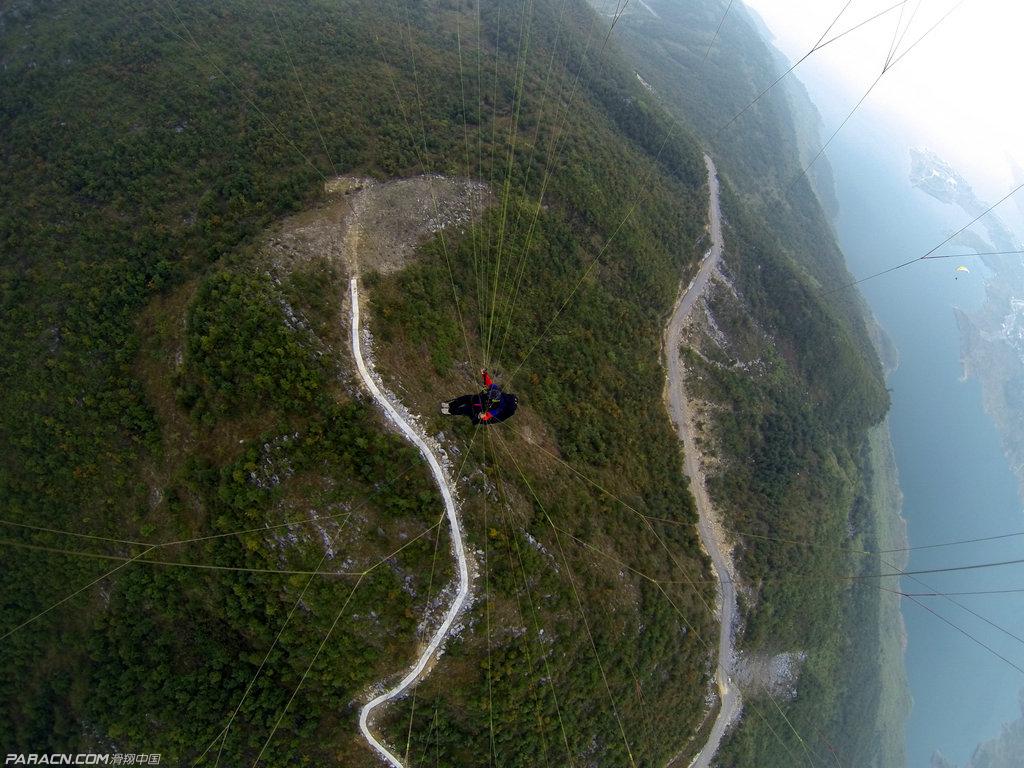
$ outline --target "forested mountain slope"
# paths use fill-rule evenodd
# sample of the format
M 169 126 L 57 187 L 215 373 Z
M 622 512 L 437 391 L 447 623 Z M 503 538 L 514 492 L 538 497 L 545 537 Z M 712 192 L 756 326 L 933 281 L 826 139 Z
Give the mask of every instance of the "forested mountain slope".
M 762 660 L 784 652 L 806 653 L 792 699 L 781 686 L 772 698 L 758 684 L 749 694 L 746 716 L 718 757 L 721 766 L 789 766 L 801 755 L 827 763 L 890 766 L 903 759 L 901 723 L 907 700 L 883 699 L 883 674 L 899 675 L 895 629 L 880 627 L 884 598 L 871 582 L 854 583 L 834 575 L 877 572 L 878 560 L 849 553 L 881 548 L 890 533 L 883 520 L 892 513 L 878 487 L 885 472 L 871 463 L 880 453 L 867 434 L 889 407 L 881 367 L 871 343 L 866 307 L 855 292 L 834 292 L 850 280 L 826 212 L 811 185 L 812 178 L 830 210 L 835 204 L 825 157 L 805 176 L 805 163 L 818 152 L 818 118 L 800 84 L 788 78 L 757 99 L 790 66 L 764 39 L 768 30 L 739 4 L 694 2 L 651 4 L 656 16 L 639 10 L 623 19 L 617 32 L 633 67 L 679 118 L 699 135 L 722 170 L 726 252 L 722 279 L 711 289 L 702 322 L 683 353 L 699 386 L 693 395 L 704 403 L 705 438 L 718 459 L 708 478 L 714 500 L 724 510 L 733 540 L 746 604 L 741 650 L 757 670 Z
M 278 260 L 273 244 L 308 220 L 327 221 L 348 205 L 329 183 L 341 174 L 382 179 L 437 173 L 486 181 L 495 201 L 478 222 L 439 230 L 401 272 L 363 275 L 379 370 L 453 457 L 477 578 L 461 631 L 415 694 L 388 712 L 382 735 L 415 765 L 662 765 L 697 751 L 708 712 L 713 585 L 693 530 L 693 507 L 661 400 L 661 326 L 701 252 L 707 193 L 700 153 L 713 123 L 754 89 L 762 61 L 725 56 L 741 41 L 727 25 L 705 68 L 698 65 L 724 7 L 684 2 L 646 66 L 633 66 L 645 31 L 634 17 L 599 17 L 581 0 L 378 2 L 58 2 L 19 0 L 0 9 L 0 237 L 3 340 L 0 480 L 4 565 L 0 579 L 0 741 L 11 751 L 160 751 L 166 764 L 376 765 L 354 722 L 371 685 L 407 667 L 453 576 L 439 498 L 418 455 L 394 436 L 357 387 L 343 339 L 346 264 L 326 252 Z M 834 311 L 821 290 L 844 272 L 825 219 L 804 185 L 783 205 L 780 185 L 797 164 L 787 113 L 766 101 L 773 124 L 757 146 L 738 140 L 713 150 L 730 183 L 727 267 L 754 323 L 771 334 L 772 375 L 759 378 L 709 368 L 707 397 L 735 403 L 734 419 L 716 427 L 725 467 L 716 492 L 749 531 L 795 531 L 840 541 L 863 493 L 862 435 L 886 410 L 885 392 L 857 310 Z M 781 747 L 750 718 L 722 759 L 725 765 L 778 765 L 797 734 L 846 748 L 840 697 L 849 595 L 832 583 L 784 582 L 797 553 L 745 541 L 739 566 L 756 589 L 747 625 L 751 646 L 805 647 L 811 654 Z M 470 390 L 485 363 L 521 398 L 516 419 L 486 434 L 436 416 L 437 401 Z M 815 574 L 838 563 L 800 552 L 800 566 Z M 829 721 L 809 726 L 813 706 Z
M 376 761 L 358 735 L 355 717 L 372 684 L 405 668 L 452 575 L 439 499 L 418 456 L 391 433 L 357 388 L 342 340 L 344 265 L 320 256 L 281 266 L 267 246 L 303 217 L 335 210 L 324 183 L 342 173 L 387 178 L 439 172 L 487 181 L 497 201 L 478 224 L 427 240 L 413 265 L 393 276 L 366 276 L 380 365 L 415 409 L 433 415 L 438 399 L 467 390 L 485 357 L 520 396 L 521 413 L 508 430 L 483 438 L 432 415 L 424 422 L 461 458 L 465 522 L 481 568 L 462 632 L 413 699 L 393 711 L 384 736 L 416 762 L 427 753 L 439 764 L 661 764 L 683 749 L 706 717 L 711 585 L 692 527 L 692 507 L 660 400 L 658 340 L 681 274 L 696 260 L 706 201 L 699 147 L 639 85 L 606 40 L 608 25 L 579 2 L 501 2 L 480 8 L 461 2 L 287 3 L 15 2 L 0 11 L 3 179 L 0 185 L 3 327 L 0 498 L 4 511 L 0 739 L 9 751 L 158 751 L 166 764 L 372 765 Z

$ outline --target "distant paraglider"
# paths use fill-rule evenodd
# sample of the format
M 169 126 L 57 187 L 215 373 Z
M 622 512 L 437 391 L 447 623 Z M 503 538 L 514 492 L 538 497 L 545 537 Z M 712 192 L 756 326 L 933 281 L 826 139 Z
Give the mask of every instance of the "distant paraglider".
M 955 270 L 954 279 L 959 279 L 960 274 L 970 274 L 970 270 L 964 265 L 959 265 Z

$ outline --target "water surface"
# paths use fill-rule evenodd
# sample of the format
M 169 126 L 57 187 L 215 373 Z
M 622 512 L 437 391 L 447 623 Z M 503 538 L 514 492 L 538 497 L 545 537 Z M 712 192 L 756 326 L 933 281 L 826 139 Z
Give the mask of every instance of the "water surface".
M 1003 455 L 997 430 L 983 410 L 979 383 L 962 380 L 959 333 L 952 308 L 976 309 L 983 300 L 984 269 L 971 263 L 972 275 L 954 279 L 954 260 L 927 261 L 860 285 L 865 298 L 899 351 L 900 365 L 889 381 L 892 392 L 892 432 L 911 547 L 1024 530 L 1016 482 Z M 991 647 L 985 650 L 925 608 L 904 598 L 903 609 L 908 634 L 907 671 L 914 705 L 907 728 L 908 767 L 925 768 L 936 749 L 959 765 L 966 763 L 977 744 L 998 734 L 1002 723 L 1019 718 L 1018 692 L 1024 685 L 1024 676 L 993 654 L 1000 653 L 1024 668 L 1024 644 L 941 597 L 920 597 L 922 604 Z M 860 119 L 829 149 L 841 207 L 837 228 L 850 269 L 857 278 L 924 254 L 971 219 L 957 208 L 937 202 L 910 185 L 908 147 L 897 129 L 878 120 Z M 1023 537 L 976 544 L 920 550 L 911 553 L 908 570 L 938 568 L 1024 557 Z M 904 578 L 900 588 L 908 592 L 981 590 L 1024 587 L 1024 566 L 922 575 L 920 583 Z M 972 610 L 1017 635 L 1024 636 L 1024 595 L 955 597 Z M 885 579 L 882 585 L 895 588 L 897 580 Z M 947 252 L 963 252 L 963 248 L 948 247 Z

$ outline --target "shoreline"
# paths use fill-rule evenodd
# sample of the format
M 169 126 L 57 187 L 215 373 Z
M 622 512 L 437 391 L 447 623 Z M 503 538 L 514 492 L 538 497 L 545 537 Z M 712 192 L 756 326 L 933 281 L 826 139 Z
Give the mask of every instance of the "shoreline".
M 906 670 L 906 657 L 908 637 L 902 609 L 902 597 L 887 592 L 880 595 L 878 622 L 881 675 L 877 727 L 879 740 L 887 750 L 885 766 L 906 765 L 906 724 L 913 702 Z M 871 477 L 870 494 L 873 511 L 874 531 L 878 549 L 897 549 L 909 546 L 906 520 L 902 515 L 903 494 L 900 485 L 888 417 L 870 431 L 868 438 Z M 910 554 L 905 552 L 895 557 L 893 563 L 899 571 L 905 568 Z

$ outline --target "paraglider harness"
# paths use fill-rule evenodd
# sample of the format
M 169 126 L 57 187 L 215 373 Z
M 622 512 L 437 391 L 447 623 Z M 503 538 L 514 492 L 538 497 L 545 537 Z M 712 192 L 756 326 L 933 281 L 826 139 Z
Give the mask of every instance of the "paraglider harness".
M 485 369 L 481 373 L 485 389 L 475 394 L 469 394 L 441 403 L 441 415 L 467 416 L 477 425 L 486 425 L 500 423 L 514 414 L 518 406 L 518 398 L 513 394 L 504 392 L 500 386 L 495 384 Z

